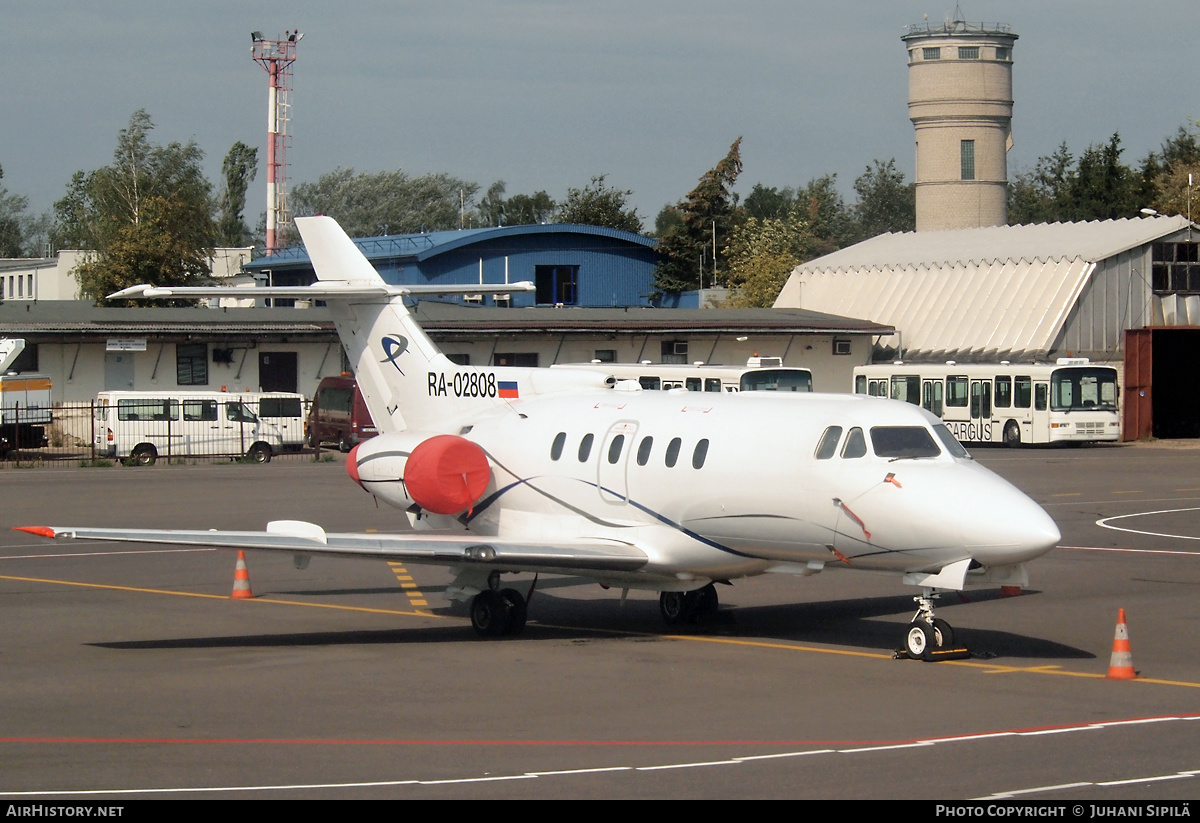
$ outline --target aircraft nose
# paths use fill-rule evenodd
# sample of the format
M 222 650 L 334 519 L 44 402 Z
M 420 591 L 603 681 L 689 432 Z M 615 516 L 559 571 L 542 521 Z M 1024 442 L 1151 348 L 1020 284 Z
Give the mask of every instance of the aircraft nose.
M 967 548 L 973 558 L 984 565 L 1005 565 L 1029 561 L 1049 551 L 1057 545 L 1062 535 L 1054 520 L 1036 503 L 1019 490 L 996 477 L 989 494 L 989 503 L 982 511 L 978 510 L 979 518 L 977 524 L 969 529 Z

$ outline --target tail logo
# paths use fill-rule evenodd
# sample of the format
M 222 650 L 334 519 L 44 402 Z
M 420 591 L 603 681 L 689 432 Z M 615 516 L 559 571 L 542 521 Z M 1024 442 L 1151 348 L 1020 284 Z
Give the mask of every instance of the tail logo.
M 405 337 L 398 335 L 386 335 L 380 341 L 387 358 L 379 362 L 390 363 L 396 367 L 398 372 L 402 375 L 405 375 L 396 362 L 396 359 L 407 350 L 408 341 Z

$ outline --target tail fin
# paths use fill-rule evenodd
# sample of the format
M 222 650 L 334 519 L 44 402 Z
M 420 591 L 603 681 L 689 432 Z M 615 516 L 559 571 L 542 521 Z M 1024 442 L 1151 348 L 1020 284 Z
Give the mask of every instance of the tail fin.
M 462 367 L 449 360 L 426 335 L 403 302 L 406 295 L 419 294 L 511 293 L 535 289 L 529 282 L 440 286 L 428 285 L 391 286 L 387 284 L 341 227 L 329 216 L 295 218 L 295 222 L 319 280 L 311 286 L 238 288 L 237 296 L 290 297 L 325 301 L 333 316 L 342 345 L 354 367 L 358 383 L 377 428 L 383 433 L 413 429 L 435 432 L 449 430 L 464 415 L 532 395 L 603 387 L 605 376 L 599 372 L 498 367 Z M 227 287 L 156 287 L 141 285 L 119 291 L 109 298 L 213 297 L 230 295 Z

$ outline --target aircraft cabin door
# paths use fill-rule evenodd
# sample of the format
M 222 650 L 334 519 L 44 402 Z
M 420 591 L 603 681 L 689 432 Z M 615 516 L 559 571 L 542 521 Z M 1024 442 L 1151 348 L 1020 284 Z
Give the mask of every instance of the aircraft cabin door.
M 598 457 L 598 488 L 601 499 L 608 503 L 622 505 L 628 502 L 628 478 L 627 471 L 629 455 L 633 452 L 637 425 L 635 421 L 620 421 L 611 426 L 604 438 Z

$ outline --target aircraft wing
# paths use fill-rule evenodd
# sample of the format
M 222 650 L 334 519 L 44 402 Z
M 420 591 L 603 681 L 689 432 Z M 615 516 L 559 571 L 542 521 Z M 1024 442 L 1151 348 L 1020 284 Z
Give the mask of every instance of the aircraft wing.
M 454 532 L 408 532 L 396 534 L 358 533 L 328 533 L 314 524 L 301 521 L 272 521 L 265 532 L 247 531 L 125 529 L 53 526 L 16 527 L 22 531 L 49 538 L 148 543 L 232 549 L 278 551 L 302 555 L 373 558 L 448 566 L 477 565 L 508 570 L 595 572 L 636 571 L 648 563 L 646 554 L 631 544 L 599 538 L 575 538 L 547 544 Z

